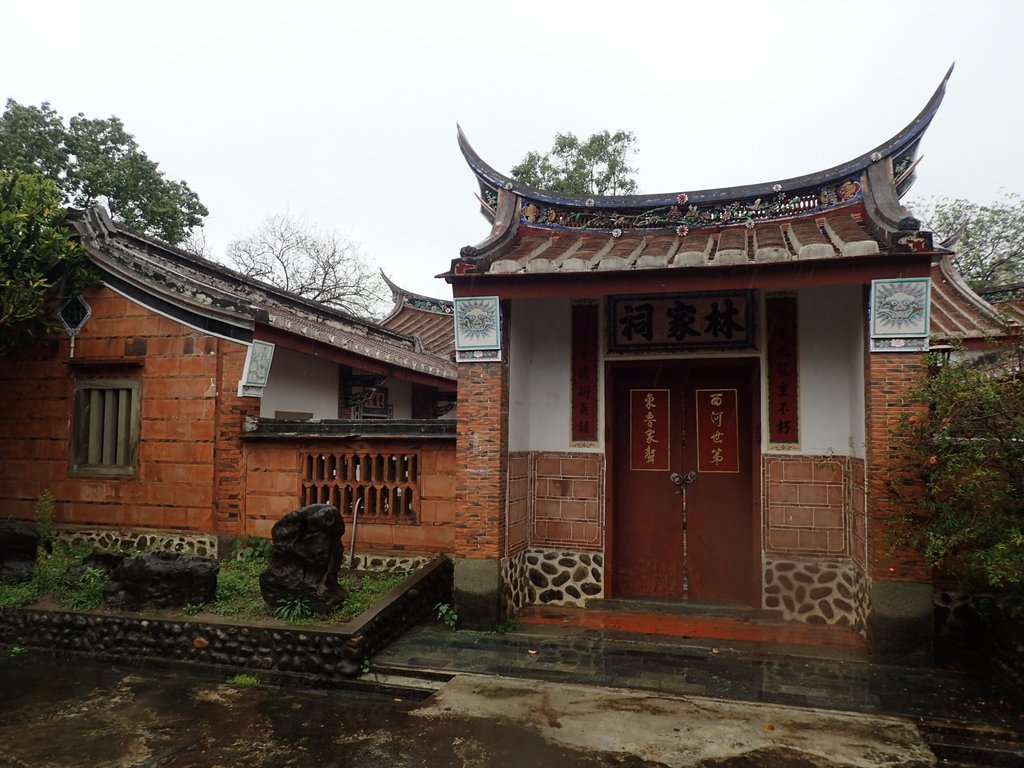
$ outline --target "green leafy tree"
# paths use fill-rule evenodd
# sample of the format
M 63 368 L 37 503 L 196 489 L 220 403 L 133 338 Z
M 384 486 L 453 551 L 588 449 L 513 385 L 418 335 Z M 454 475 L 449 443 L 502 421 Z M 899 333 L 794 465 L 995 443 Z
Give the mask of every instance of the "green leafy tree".
M 556 134 L 553 148 L 545 154 L 530 151 L 511 173 L 514 178 L 536 188 L 575 195 L 627 195 L 636 193 L 635 169 L 628 164 L 630 156 L 634 151 L 635 137 L 632 132 L 620 131 L 613 133 L 602 131 L 581 142 L 573 133 Z
M 0 355 L 53 329 L 52 308 L 66 298 L 75 295 L 93 279 L 85 253 L 73 239 L 65 221 L 66 214 L 55 182 L 40 175 L 0 172 Z
M 995 593 L 1004 596 L 1017 611 L 1024 610 L 1024 347 L 1016 346 L 984 359 L 984 363 L 953 363 L 931 372 L 914 394 L 918 401 L 929 403 L 929 409 L 906 415 L 894 433 L 894 450 L 905 459 L 903 482 L 894 483 L 893 490 L 911 509 L 902 534 L 907 542 L 924 554 L 933 566 L 957 576 L 966 594 Z
M 1024 198 L 1015 193 L 1006 193 L 988 205 L 979 205 L 963 199 L 935 198 L 913 205 L 913 209 L 936 236 L 937 242 L 950 237 L 955 237 L 956 264 L 961 273 L 973 288 L 982 289 L 996 285 L 1024 282 Z
M 90 119 L 79 113 L 66 122 L 46 101 L 39 107 L 22 105 L 9 98 L 0 121 L 0 170 L 42 174 L 55 182 L 67 205 L 83 208 L 101 201 L 105 202 L 114 218 L 128 227 L 175 244 L 183 242 L 209 212 L 185 182 L 167 180 L 159 166 L 146 155 L 118 118 Z

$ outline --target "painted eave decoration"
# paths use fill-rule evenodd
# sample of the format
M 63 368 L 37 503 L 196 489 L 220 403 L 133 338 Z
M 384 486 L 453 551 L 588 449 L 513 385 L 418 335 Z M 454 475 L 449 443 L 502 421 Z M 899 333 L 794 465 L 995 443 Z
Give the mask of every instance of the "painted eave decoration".
M 914 182 L 921 138 L 941 105 L 952 66 L 931 98 L 914 120 L 886 142 L 848 162 L 817 173 L 747 186 L 700 190 L 682 189 L 665 194 L 579 197 L 533 188 L 499 173 L 480 158 L 459 127 L 459 146 L 478 182 L 482 212 L 492 225 L 491 235 L 478 245 L 465 247 L 444 277 L 452 282 L 468 276 L 573 273 L 634 269 L 738 265 L 809 259 L 853 258 L 883 253 L 934 252 L 930 233 L 920 231 L 920 223 L 898 202 Z
M 873 280 L 871 284 L 869 315 L 870 319 L 872 351 L 927 351 L 930 328 L 930 307 L 931 281 L 930 277 Z
M 459 298 L 454 299 L 456 362 L 478 362 L 501 360 L 501 317 L 499 296 L 484 296 L 483 297 Z

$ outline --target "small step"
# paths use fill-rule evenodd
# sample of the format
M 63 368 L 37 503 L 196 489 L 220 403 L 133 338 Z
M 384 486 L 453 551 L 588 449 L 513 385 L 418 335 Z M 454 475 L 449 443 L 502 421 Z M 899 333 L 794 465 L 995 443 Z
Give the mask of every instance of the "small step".
M 1006 732 L 987 732 L 985 728 L 957 727 L 952 725 L 943 727 L 927 726 L 921 727 L 929 747 L 941 761 L 940 765 L 994 768 L 1018 768 L 1024 764 L 1024 743 L 1022 734 Z
M 371 665 L 370 670 L 361 676 L 360 680 L 378 687 L 389 692 L 396 691 L 416 692 L 424 698 L 433 694 L 453 678 L 453 674 L 432 670 L 392 665 Z
M 755 621 L 783 621 L 782 611 L 756 608 L 740 603 L 671 599 L 592 598 L 587 600 L 587 608 L 601 611 L 631 613 L 650 613 L 670 615 L 699 616 L 714 618 L 726 618 Z

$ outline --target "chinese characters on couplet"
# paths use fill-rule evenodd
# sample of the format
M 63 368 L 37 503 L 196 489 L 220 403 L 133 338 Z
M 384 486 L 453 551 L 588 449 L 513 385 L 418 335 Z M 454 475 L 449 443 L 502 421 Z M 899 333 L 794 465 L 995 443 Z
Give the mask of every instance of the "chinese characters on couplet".
M 670 436 L 669 389 L 631 389 L 630 394 L 630 469 L 645 471 L 663 471 L 669 469 L 670 457 Z
M 769 297 L 766 301 L 767 329 L 767 367 L 769 422 L 770 443 L 795 445 L 799 443 L 798 416 L 797 306 L 795 297 L 785 296 L 781 297 Z
M 753 294 L 748 290 L 714 293 L 691 293 L 644 296 L 618 296 L 609 299 L 609 312 L 610 350 L 621 352 L 635 350 L 717 348 L 731 348 L 750 347 L 753 343 Z
M 598 306 L 594 304 L 580 304 L 572 306 L 572 346 L 571 350 L 572 382 L 572 440 L 581 442 L 597 440 L 598 349 Z
M 739 464 L 737 393 L 736 389 L 697 389 L 696 394 L 697 453 L 697 472 L 738 473 L 740 469 Z

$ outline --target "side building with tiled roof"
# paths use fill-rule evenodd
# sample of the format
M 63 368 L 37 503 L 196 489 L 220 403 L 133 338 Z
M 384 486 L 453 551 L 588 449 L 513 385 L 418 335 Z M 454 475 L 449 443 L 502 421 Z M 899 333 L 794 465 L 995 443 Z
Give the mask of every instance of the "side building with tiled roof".
M 932 573 L 920 554 L 892 546 L 891 528 L 901 509 L 887 491 L 898 470 L 889 448 L 890 431 L 913 404 L 909 393 L 928 368 L 930 343 L 981 345 L 1007 331 L 997 313 L 958 278 L 945 251 L 900 200 L 916 178 L 919 145 L 942 100 L 949 75 L 909 126 L 868 153 L 822 172 L 739 187 L 611 197 L 579 197 L 529 187 L 487 165 L 458 130 L 458 144 L 479 185 L 481 212 L 492 226 L 487 239 L 462 249 L 443 276 L 454 294 L 459 413 L 454 593 L 460 617 L 486 625 L 529 604 L 586 606 L 602 598 L 723 603 L 776 611 L 790 620 L 846 627 L 882 654 L 928 654 L 932 629 Z
M 57 524 L 108 541 L 127 536 L 170 542 L 204 540 L 205 551 L 220 537 L 267 534 L 281 516 L 309 502 L 336 504 L 348 518 L 359 511 L 360 548 L 424 552 L 449 550 L 453 539 L 450 521 L 454 424 L 436 417 L 452 408 L 456 383 L 456 363 L 410 333 L 359 318 L 246 277 L 218 264 L 114 225 L 103 210 L 95 207 L 74 217 L 74 228 L 101 282 L 66 304 L 59 313 L 68 333 L 47 339 L 5 357 L 0 375 L 0 390 L 7 402 L 19 404 L 0 425 L 0 512 L 31 519 L 35 502 L 45 490 L 55 497 Z

